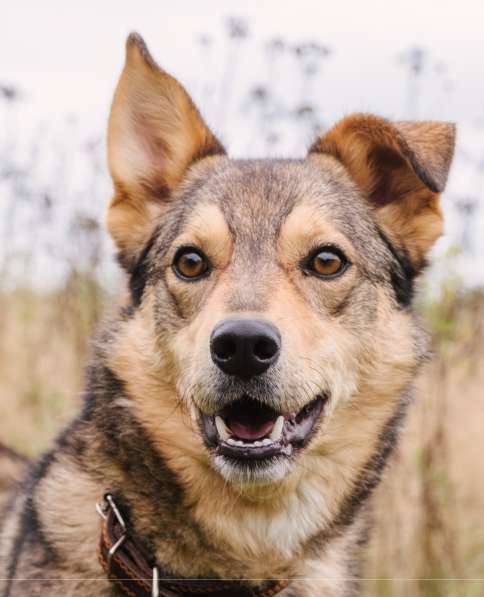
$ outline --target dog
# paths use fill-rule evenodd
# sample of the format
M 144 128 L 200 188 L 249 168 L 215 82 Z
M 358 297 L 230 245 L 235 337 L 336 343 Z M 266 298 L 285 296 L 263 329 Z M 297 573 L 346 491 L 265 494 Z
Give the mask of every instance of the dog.
M 183 87 L 156 64 L 139 34 L 129 35 L 125 64 L 113 99 L 108 132 L 108 162 L 115 189 L 106 220 L 127 278 L 126 291 L 98 335 L 87 377 L 83 409 L 12 493 L 3 514 L 0 541 L 0 573 L 3 597 L 59 595 L 92 596 L 137 595 L 314 596 L 341 597 L 357 593 L 364 545 L 369 531 L 371 495 L 396 442 L 417 371 L 427 355 L 426 338 L 411 308 L 415 283 L 443 226 L 439 195 L 444 189 L 453 156 L 455 125 L 441 122 L 392 122 L 370 114 L 350 114 L 314 141 L 305 159 L 231 160 Z

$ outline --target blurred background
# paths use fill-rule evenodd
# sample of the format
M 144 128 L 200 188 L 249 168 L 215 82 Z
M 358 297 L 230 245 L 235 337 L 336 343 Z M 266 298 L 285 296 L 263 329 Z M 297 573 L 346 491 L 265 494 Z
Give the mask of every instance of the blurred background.
M 435 249 L 432 267 L 422 282 L 417 307 L 432 335 L 433 358 L 420 377 L 416 399 L 397 452 L 377 493 L 374 531 L 368 552 L 364 585 L 367 596 L 471 597 L 484 595 L 484 424 L 484 265 L 484 8 L 478 0 L 443 3 L 409 0 L 404 3 L 306 0 L 281 2 L 277 0 L 179 0 L 168 5 L 159 1 L 86 0 L 82 3 L 18 1 L 2 4 L 0 27 L 0 440 L 32 457 L 47 447 L 78 406 L 90 335 L 123 282 L 102 222 L 111 191 L 105 160 L 105 132 L 111 97 L 124 60 L 124 40 L 132 29 L 142 33 L 157 61 L 186 85 L 206 119 L 234 156 L 303 156 L 311 141 L 339 118 L 353 111 L 370 111 L 394 119 L 438 119 L 458 122 L 458 140 L 455 161 L 443 200 L 447 231 Z

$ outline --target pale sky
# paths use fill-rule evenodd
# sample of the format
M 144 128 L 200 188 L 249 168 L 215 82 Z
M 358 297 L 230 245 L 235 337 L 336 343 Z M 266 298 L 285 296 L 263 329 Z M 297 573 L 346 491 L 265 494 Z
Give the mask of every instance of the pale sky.
M 175 74 L 187 84 L 207 66 L 200 64 L 195 39 L 201 32 L 220 36 L 222 17 L 231 14 L 249 16 L 254 40 L 262 40 L 278 35 L 294 40 L 311 37 L 330 45 L 335 51 L 325 67 L 323 96 L 329 119 L 351 110 L 379 110 L 400 116 L 404 106 L 402 73 L 395 65 L 397 54 L 410 46 L 418 45 L 428 49 L 435 61 L 444 63 L 455 90 L 441 103 L 438 95 L 427 89 L 428 100 L 423 103 L 421 117 L 427 117 L 437 112 L 440 117 L 456 120 L 482 117 L 484 110 L 484 2 L 477 0 L 444 1 L 414 0 L 393 3 L 386 0 L 336 0 L 329 2 L 322 0 L 283 1 L 279 0 L 179 0 L 175 2 L 106 0 L 71 2 L 63 0 L 16 0 L 3 3 L 0 22 L 0 79 L 17 84 L 32 96 L 39 111 L 46 115 L 73 112 L 94 117 L 106 111 L 123 58 L 123 45 L 128 32 L 135 29 L 142 34 L 162 66 Z M 245 65 L 246 70 L 257 69 L 257 59 Z
M 124 43 L 128 32 L 135 30 L 142 34 L 159 64 L 184 82 L 216 129 L 216 108 L 203 105 L 202 86 L 207 81 L 218 84 L 230 55 L 223 33 L 223 19 L 229 15 L 249 17 L 251 38 L 239 61 L 235 89 L 264 77 L 263 42 L 276 36 L 295 42 L 313 39 L 330 46 L 333 51 L 314 84 L 312 100 L 317 102 L 327 124 L 352 111 L 372 111 L 391 118 L 413 117 L 456 121 L 459 126 L 458 158 L 450 179 L 449 192 L 465 196 L 476 192 L 480 193 L 479 238 L 484 237 L 484 181 L 473 165 L 484 160 L 484 2 L 477 0 L 442 1 L 412 0 L 393 2 L 386 0 L 290 0 L 179 0 L 167 2 L 160 0 L 84 0 L 80 3 L 61 0 L 4 0 L 0 13 L 0 83 L 18 86 L 25 96 L 12 126 L 19 139 L 31 135 L 37 124 L 55 125 L 74 114 L 87 134 L 103 136 L 111 98 L 124 59 Z M 424 48 L 430 57 L 430 69 L 423 81 L 416 114 L 409 114 L 407 105 L 408 83 L 404 68 L 397 62 L 397 56 L 413 45 Z M 219 131 L 237 156 L 247 151 L 241 142 L 246 122 L 239 117 L 231 120 L 227 130 Z M 197 40 L 202 33 L 213 37 L 217 53 L 209 64 L 203 62 Z M 281 94 L 292 87 L 291 72 L 278 71 L 277 76 Z M 442 242 L 443 250 L 453 242 L 453 218 L 448 216 L 448 238 Z M 475 275 L 484 268 L 476 262 L 470 266 Z M 484 257 L 484 242 L 479 241 L 478 253 Z

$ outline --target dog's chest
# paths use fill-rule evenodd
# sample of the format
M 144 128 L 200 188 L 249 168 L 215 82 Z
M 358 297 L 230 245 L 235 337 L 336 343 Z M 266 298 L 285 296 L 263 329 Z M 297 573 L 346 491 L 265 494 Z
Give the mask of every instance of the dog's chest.
M 191 522 L 180 520 L 173 532 L 177 539 L 171 541 L 166 537 L 157 544 L 157 558 L 169 568 L 184 576 L 201 575 L 216 575 L 224 577 L 271 578 L 277 575 L 300 575 L 305 565 L 311 540 L 323 530 L 328 521 L 329 511 L 319 487 L 307 481 L 283 501 L 279 509 L 272 507 L 268 504 L 250 505 L 231 502 L 230 506 L 222 500 L 213 502 L 210 509 L 200 503 L 191 513 Z

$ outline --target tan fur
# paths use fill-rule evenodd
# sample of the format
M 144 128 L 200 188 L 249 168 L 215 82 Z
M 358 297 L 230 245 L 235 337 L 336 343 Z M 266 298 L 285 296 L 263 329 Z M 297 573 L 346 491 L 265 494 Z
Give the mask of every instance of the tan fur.
M 102 574 L 94 555 L 101 525 L 93 507 L 108 489 L 128 507 L 131 531 L 147 542 L 161 569 L 179 577 L 243 578 L 251 585 L 272 577 L 293 579 L 280 597 L 348 596 L 367 522 L 366 503 L 396 439 L 398 423 L 407 403 L 407 394 L 425 353 L 425 340 L 410 309 L 413 280 L 442 227 L 438 196 L 445 183 L 453 144 L 454 128 L 439 123 L 393 123 L 368 115 L 349 116 L 315 143 L 306 161 L 230 161 L 180 84 L 156 65 L 139 36 L 129 37 L 126 62 L 113 102 L 109 128 L 109 163 L 115 189 L 107 223 L 130 278 L 130 292 L 114 322 L 103 331 L 89 375 L 85 410 L 63 434 L 56 448 L 39 465 L 4 521 L 0 539 L 1 574 L 32 580 L 43 574 L 60 580 L 41 587 L 14 580 L 9 597 L 31 594 L 119 595 L 119 591 L 93 579 Z M 255 467 L 240 470 L 203 436 L 201 423 L 231 401 L 249 397 L 292 419 L 310 404 L 321 404 L 321 413 L 307 441 L 267 466 L 267 476 Z M 226 379 L 211 357 L 211 339 L 214 328 L 228 318 L 262 320 L 277 328 L 281 346 L 277 361 L 258 380 Z M 344 254 L 348 267 L 340 276 L 322 280 L 306 264 L 315 249 L 329 246 Z M 189 281 L 176 274 L 175 254 L 184 246 L 206 255 L 206 276 Z M 61 557 L 51 559 L 49 548 Z
M 152 230 L 153 221 L 163 208 L 163 203 L 179 183 L 191 163 L 198 158 L 215 153 L 223 153 L 223 148 L 207 127 L 186 91 L 176 80 L 156 65 L 143 42 L 137 35 L 129 36 L 126 46 L 126 62 L 114 96 L 109 122 L 108 141 L 109 166 L 116 190 L 108 215 L 107 227 L 120 249 L 136 250 L 147 238 Z
M 63 457 L 51 468 L 51 474 L 39 483 L 36 498 L 42 504 L 41 515 L 41 522 L 46 534 L 46 538 L 50 544 L 62 544 L 65 552 L 63 565 L 67 568 L 76 567 L 87 570 L 93 575 L 97 574 L 99 567 L 96 554 L 97 538 L 101 529 L 101 521 L 99 516 L 92 505 L 100 501 L 99 487 L 90 477 L 78 469 L 70 459 Z M 65 486 L 69 491 L 64 500 L 58 502 L 56 497 L 61 489 L 65 496 Z M 89 537 L 89 540 L 79 541 L 82 536 Z
M 212 465 L 203 447 L 194 419 L 189 416 L 204 397 L 190 389 L 206 367 L 208 336 L 215 322 L 224 316 L 223 297 L 231 293 L 223 286 L 235 283 L 227 276 L 220 280 L 216 293 L 206 300 L 203 310 L 175 337 L 171 351 L 160 352 L 153 322 L 153 298 L 146 298 L 142 308 L 126 329 L 111 360 L 112 369 L 126 384 L 134 404 L 126 406 L 133 410 L 182 482 L 195 517 L 216 544 L 222 544 L 237 559 L 244 562 L 244 574 L 259 578 L 272 574 L 295 574 L 303 564 L 296 559 L 301 544 L 315 533 L 325 528 L 334 517 L 342 500 L 352 489 L 352 479 L 374 451 L 378 432 L 395 409 L 397 397 L 410 381 L 417 365 L 412 334 L 405 336 L 408 315 L 393 311 L 384 293 L 379 297 L 380 311 L 374 324 L 371 346 L 366 346 L 367 358 L 355 369 L 352 355 L 358 347 L 353 337 L 346 337 L 336 322 L 320 320 L 290 280 L 280 279 L 279 290 L 264 315 L 276 323 L 287 340 L 288 357 L 284 367 L 286 376 L 295 376 L 295 385 L 331 388 L 332 400 L 317 438 L 292 475 L 273 488 L 228 486 Z M 280 237 L 281 254 L 288 270 L 297 257 L 296 246 L 303 251 L 324 233 L 326 239 L 337 240 L 351 251 L 349 239 L 344 239 L 319 215 L 316 221 L 312 204 L 301 204 L 287 220 Z M 204 574 L 211 563 L 197 559 L 197 570 Z M 324 361 L 327 366 L 319 373 L 313 365 Z M 204 242 L 217 244 L 216 236 L 207 235 Z M 307 394 L 286 397 L 306 401 Z M 187 227 L 193 235 L 200 229 L 192 224 Z M 182 238 L 191 243 L 194 239 L 187 231 Z M 192 370 L 182 363 L 188 357 Z M 217 495 L 217 508 L 213 507 L 213 495 Z M 395 366 L 400 369 L 400 375 L 394 376 Z M 222 566 L 217 573 L 229 574 Z M 203 248 L 212 255 L 209 243 Z M 297 363 L 297 370 L 291 370 L 291 363 Z M 342 292 L 337 286 L 332 292 Z
M 444 189 L 453 152 L 455 132 L 455 126 L 449 123 L 431 122 L 403 122 L 391 123 L 381 118 L 363 114 L 346 117 L 314 143 L 311 152 L 329 154 L 342 162 L 351 174 L 357 185 L 375 206 L 377 218 L 393 240 L 407 249 L 413 260 L 419 264 L 442 231 L 442 216 L 437 193 Z

